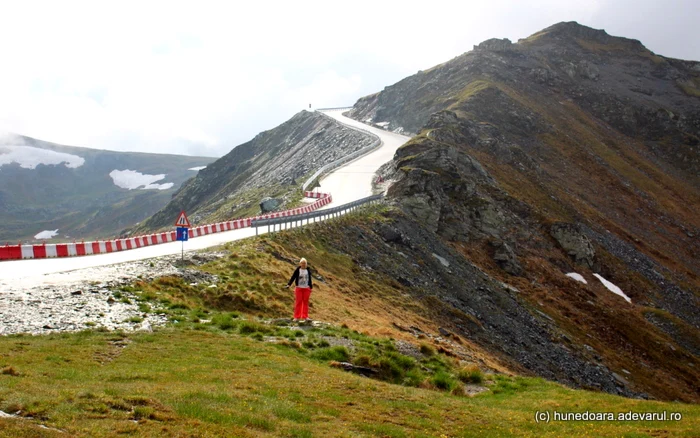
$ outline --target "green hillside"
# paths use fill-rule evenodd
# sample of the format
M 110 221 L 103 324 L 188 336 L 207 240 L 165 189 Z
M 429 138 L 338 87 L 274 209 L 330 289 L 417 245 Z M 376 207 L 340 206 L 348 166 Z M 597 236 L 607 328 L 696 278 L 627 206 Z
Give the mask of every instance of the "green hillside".
M 8 146 L 26 149 L 23 155 L 31 156 L 46 150 L 81 158 L 85 161 L 78 167 L 69 167 L 63 164 L 39 164 L 32 168 L 13 162 L 0 165 L 0 242 L 32 241 L 34 235 L 45 230 L 58 230 L 58 235 L 50 241 L 70 241 L 77 239 L 111 238 L 118 235 L 123 230 L 149 217 L 166 204 L 183 182 L 196 176 L 197 172 L 189 169 L 208 165 L 214 158 L 128 152 L 117 152 L 59 145 L 16 135 L 4 148 L 0 147 L 0 156 L 8 151 Z M 114 170 L 121 171 L 129 170 L 145 175 L 164 175 L 163 179 L 154 184 L 173 184 L 166 190 L 137 188 L 131 190 L 118 186 L 110 175 Z
M 197 330 L 170 328 L 151 334 L 128 334 L 90 332 L 39 337 L 15 336 L 0 339 L 3 367 L 0 377 L 0 407 L 6 411 L 19 411 L 29 419 L 0 419 L 0 437 L 22 437 L 183 436 L 213 437 L 218 436 L 256 437 L 261 436 L 312 437 L 391 437 L 622 436 L 698 436 L 700 432 L 700 408 L 696 405 L 633 400 L 592 392 L 576 391 L 536 378 L 492 377 L 486 393 L 470 398 L 437 390 L 396 385 L 346 373 L 282 344 L 272 345 L 234 332 L 213 329 Z M 680 421 L 583 421 L 535 423 L 536 412 L 580 412 L 674 412 L 683 417 Z M 59 430 L 40 429 L 40 424 Z

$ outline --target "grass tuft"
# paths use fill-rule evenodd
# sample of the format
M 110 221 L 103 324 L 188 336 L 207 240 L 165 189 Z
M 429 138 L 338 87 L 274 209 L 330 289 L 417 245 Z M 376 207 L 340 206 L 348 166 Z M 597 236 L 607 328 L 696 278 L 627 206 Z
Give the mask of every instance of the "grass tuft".
M 450 373 L 440 370 L 435 373 L 431 379 L 431 383 L 436 387 L 443 390 L 448 391 L 452 391 L 459 384 L 457 380 Z
M 457 378 L 464 383 L 481 384 L 484 380 L 484 376 L 481 370 L 475 365 L 470 365 L 463 368 L 457 373 Z
M 310 356 L 315 359 L 323 361 L 327 361 L 348 362 L 350 358 L 350 354 L 347 348 L 343 346 L 336 346 L 332 347 L 321 348 L 312 352 Z

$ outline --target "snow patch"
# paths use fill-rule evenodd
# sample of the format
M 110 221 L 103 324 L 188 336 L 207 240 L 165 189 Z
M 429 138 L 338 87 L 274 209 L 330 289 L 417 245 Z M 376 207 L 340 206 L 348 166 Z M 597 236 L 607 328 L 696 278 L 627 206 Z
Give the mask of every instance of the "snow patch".
M 593 274 L 594 276 L 600 280 L 607 289 L 616 294 L 624 298 L 627 302 L 631 303 L 631 300 L 619 287 L 612 283 L 607 280 L 598 274 Z
M 444 258 L 434 253 L 432 253 L 432 254 L 443 266 L 448 267 L 450 266 L 450 263 Z
M 204 169 L 208 166 L 199 166 L 197 167 L 190 168 L 187 170 L 194 171 L 199 171 Z
M 27 146 L 2 146 L 0 149 L 0 167 L 5 164 L 18 163 L 22 168 L 29 169 L 35 169 L 37 165 L 43 164 L 46 165 L 59 165 L 63 164 L 69 168 L 76 168 L 81 166 L 85 163 L 85 159 L 79 156 L 50 150 Z
M 58 229 L 52 231 L 50 230 L 45 230 L 35 235 L 33 238 L 37 240 L 50 239 L 57 235 L 58 233 Z
M 565 275 L 575 280 L 584 284 L 587 284 L 587 282 L 584 277 L 580 274 L 576 273 L 568 273 Z
M 166 190 L 173 187 L 175 183 L 153 184 L 156 182 L 164 179 L 166 175 L 164 174 L 153 175 L 143 174 L 139 172 L 126 169 L 128 170 L 113 170 L 109 175 L 113 180 L 114 184 L 121 188 L 130 190 L 137 189 L 150 190 L 154 189 L 161 190 Z

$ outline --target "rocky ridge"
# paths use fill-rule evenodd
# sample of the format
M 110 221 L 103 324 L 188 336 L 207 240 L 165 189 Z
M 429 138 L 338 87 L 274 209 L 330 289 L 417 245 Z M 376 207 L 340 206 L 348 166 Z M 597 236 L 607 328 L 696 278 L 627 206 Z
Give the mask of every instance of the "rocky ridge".
M 170 203 L 146 222 L 139 230 L 151 230 L 171 225 L 172 220 L 180 210 L 186 210 L 191 220 L 200 223 L 229 219 L 261 213 L 258 207 L 263 198 L 277 198 L 276 209 L 285 209 L 301 198 L 300 187 L 304 180 L 322 166 L 369 145 L 374 140 L 367 135 L 343 126 L 332 120 L 314 112 L 302 111 L 288 121 L 273 129 L 260 133 L 252 140 L 236 147 L 229 153 L 198 173 L 197 177 L 187 182 L 174 196 Z
M 385 181 L 391 181 L 387 199 L 415 223 L 402 231 L 408 240 L 425 228 L 492 280 L 513 285 L 518 291 L 511 300 L 558 335 L 567 349 L 596 352 L 594 356 L 583 354 L 581 365 L 566 364 L 565 375 L 553 376 L 548 367 L 562 369 L 558 359 L 541 352 L 535 361 L 523 352 L 536 350 L 538 334 L 522 329 L 513 331 L 489 322 L 486 336 L 479 338 L 465 326 L 459 333 L 502 353 L 537 374 L 569 383 L 588 366 L 602 363 L 633 386 L 660 398 L 697 397 L 698 350 L 700 343 L 700 309 L 698 218 L 694 211 L 700 203 L 699 183 L 700 101 L 694 87 L 700 77 L 700 63 L 667 58 L 652 53 L 639 42 L 573 23 L 559 23 L 514 44 L 507 40 L 488 40 L 453 60 L 421 72 L 358 101 L 348 114 L 357 119 L 389 122 L 388 129 L 400 127 L 418 133 L 379 173 Z M 480 296 L 485 284 L 438 283 L 432 295 L 473 317 L 481 302 L 465 301 L 462 296 Z M 584 285 L 561 277 L 570 272 L 601 275 L 621 287 L 633 302 L 628 306 L 597 284 Z M 484 293 L 497 302 L 496 307 L 509 314 L 513 308 L 490 287 Z M 409 278 L 398 275 L 410 288 L 417 287 Z M 668 381 L 668 389 L 658 386 L 658 381 Z

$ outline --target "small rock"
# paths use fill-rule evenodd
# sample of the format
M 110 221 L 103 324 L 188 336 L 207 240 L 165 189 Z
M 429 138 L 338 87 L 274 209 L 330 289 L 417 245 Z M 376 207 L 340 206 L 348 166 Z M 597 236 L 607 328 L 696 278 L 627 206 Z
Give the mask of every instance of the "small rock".
M 357 366 L 347 362 L 334 362 L 330 365 L 337 368 L 345 369 L 343 370 L 347 371 L 354 372 L 367 376 L 376 374 L 378 371 L 374 369 L 367 367 Z
M 623 386 L 627 386 L 628 385 L 628 381 L 625 378 L 614 372 L 613 371 L 612 375 L 615 379 L 619 385 Z
M 71 292 L 71 295 L 82 295 L 82 291 L 78 290 L 78 291 Z

